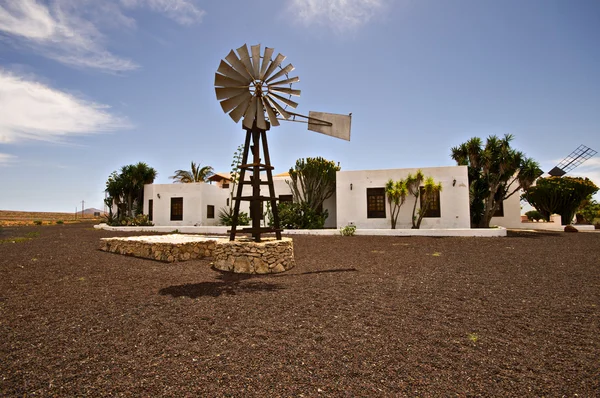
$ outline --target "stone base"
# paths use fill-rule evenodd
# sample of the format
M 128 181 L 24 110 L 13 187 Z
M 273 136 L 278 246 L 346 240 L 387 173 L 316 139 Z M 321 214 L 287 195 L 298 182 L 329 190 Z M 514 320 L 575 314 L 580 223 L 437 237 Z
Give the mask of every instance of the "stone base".
M 217 241 L 227 241 L 223 238 L 209 237 L 194 235 L 171 234 L 173 235 L 148 236 L 144 236 L 117 238 L 102 238 L 100 249 L 109 252 L 125 255 L 156 260 L 166 262 L 175 262 L 208 257 L 212 257 Z
M 218 241 L 213 252 L 213 266 L 217 269 L 236 273 L 257 274 L 279 273 L 293 268 L 295 264 L 292 239 L 283 237 L 281 241 L 274 238 L 265 238 L 260 242 L 255 242 L 250 239 L 238 237 L 236 241 Z
M 174 262 L 205 258 L 211 258 L 215 261 L 211 264 L 217 269 L 236 273 L 259 274 L 278 273 L 291 269 L 295 265 L 292 239 L 286 238 L 279 240 L 272 238 L 264 238 L 262 242 L 255 242 L 248 238 L 239 238 L 232 242 L 228 238 L 178 234 L 167 235 L 145 236 L 114 238 L 102 238 L 100 249 L 109 252 L 167 262 Z

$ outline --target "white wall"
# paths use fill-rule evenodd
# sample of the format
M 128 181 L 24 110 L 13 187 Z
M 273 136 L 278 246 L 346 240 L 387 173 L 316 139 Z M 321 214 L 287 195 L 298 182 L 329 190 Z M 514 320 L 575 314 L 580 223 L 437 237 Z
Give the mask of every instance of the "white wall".
M 226 207 L 226 201 L 229 196 L 229 191 L 218 187 L 219 186 L 203 183 L 187 183 L 183 184 L 149 184 L 144 186 L 144 214 L 148 214 L 148 204 L 150 199 L 153 199 L 153 223 L 157 226 L 169 225 L 170 226 L 195 226 L 218 225 L 219 221 L 218 215 L 220 207 Z M 171 198 L 183 197 L 183 221 L 170 221 L 171 207 Z M 211 205 L 215 206 L 215 217 L 211 219 L 207 218 L 207 205 Z
M 521 207 L 520 200 L 521 192 L 519 191 L 503 202 L 504 210 L 504 217 L 492 217 L 490 222 L 490 226 L 496 225 L 501 226 L 507 228 L 523 228 L 522 224 L 521 215 Z
M 383 188 L 390 178 L 395 181 L 406 178 L 409 173 L 417 173 L 417 168 L 403 169 L 344 171 L 337 172 L 336 192 L 337 202 L 337 227 L 340 228 L 354 222 L 357 228 L 376 229 L 391 229 L 391 211 L 386 200 L 386 218 L 367 218 L 367 188 Z M 449 166 L 447 167 L 420 168 L 426 177 L 432 176 L 436 183 L 442 182 L 442 191 L 440 195 L 441 218 L 423 218 L 421 229 L 442 228 L 470 228 L 468 179 L 466 166 Z M 414 202 L 414 196 L 408 196 L 398 215 L 397 228 L 412 228 L 412 210 Z M 420 205 L 417 201 L 417 210 Z

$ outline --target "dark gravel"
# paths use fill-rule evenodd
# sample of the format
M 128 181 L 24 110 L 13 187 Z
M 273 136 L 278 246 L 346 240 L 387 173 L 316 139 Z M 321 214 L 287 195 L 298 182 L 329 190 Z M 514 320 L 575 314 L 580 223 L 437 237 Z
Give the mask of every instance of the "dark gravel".
M 472 396 L 591 397 L 600 395 L 600 233 L 565 233 L 523 232 L 500 238 L 335 237 L 293 236 L 297 266 L 285 274 L 257 277 L 222 274 L 211 269 L 208 260 L 169 264 L 99 252 L 100 237 L 133 235 L 95 230 L 88 224 L 0 228 L 0 396 L 130 396 L 281 397 Z M 14 236 L 30 239 L 11 243 Z

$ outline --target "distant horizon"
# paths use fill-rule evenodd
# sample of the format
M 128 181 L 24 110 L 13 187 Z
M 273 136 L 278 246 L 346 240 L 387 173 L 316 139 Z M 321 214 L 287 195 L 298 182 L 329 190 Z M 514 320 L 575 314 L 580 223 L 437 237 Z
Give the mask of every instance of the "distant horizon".
M 4 211 L 9 212 L 14 212 L 35 213 L 51 213 L 72 214 L 81 214 L 81 210 L 68 212 L 69 211 L 49 211 L 27 210 L 5 209 L 0 209 L 0 212 Z M 94 207 L 83 209 L 84 215 L 87 211 L 88 215 L 89 213 L 98 212 L 103 212 L 105 211 Z

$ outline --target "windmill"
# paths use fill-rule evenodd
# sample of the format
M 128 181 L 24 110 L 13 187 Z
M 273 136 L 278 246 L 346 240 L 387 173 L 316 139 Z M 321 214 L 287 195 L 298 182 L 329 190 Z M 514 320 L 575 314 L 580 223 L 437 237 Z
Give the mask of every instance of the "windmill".
M 594 150 L 584 145 L 580 145 L 557 165 L 547 173 L 551 176 L 560 177 L 571 171 L 578 166 L 598 153 Z
M 235 51 L 231 50 L 227 56 L 221 61 L 215 75 L 215 94 L 224 112 L 229 114 L 232 120 L 237 123 L 242 119 L 242 126 L 246 133 L 244 150 L 235 200 L 233 220 L 230 232 L 230 240 L 234 240 L 238 232 L 251 234 L 255 241 L 259 242 L 262 233 L 275 233 L 277 239 L 281 240 L 281 231 L 272 175 L 272 169 L 268 147 L 266 133 L 271 127 L 280 126 L 279 120 L 283 120 L 307 123 L 310 130 L 341 139 L 350 140 L 351 115 L 342 115 L 310 111 L 308 117 L 288 110 L 299 105 L 291 98 L 300 96 L 300 90 L 292 88 L 293 84 L 299 82 L 299 77 L 289 77 L 289 73 L 295 69 L 293 65 L 282 66 L 285 56 L 279 53 L 274 57 L 274 49 L 266 46 L 262 55 L 260 44 L 251 46 L 251 50 L 244 44 Z M 237 223 L 241 201 L 249 201 L 252 226 L 237 231 Z M 264 202 L 270 202 L 273 215 L 274 227 L 260 227 L 260 214 Z M 252 185 L 252 196 L 242 196 L 243 185 Z M 261 185 L 268 185 L 269 196 L 260 195 Z M 261 181 L 260 173 L 264 171 L 268 180 Z M 252 173 L 249 180 L 245 179 L 247 171 Z M 250 150 L 252 154 L 252 163 L 248 159 Z M 261 140 L 264 163 L 261 158 Z

